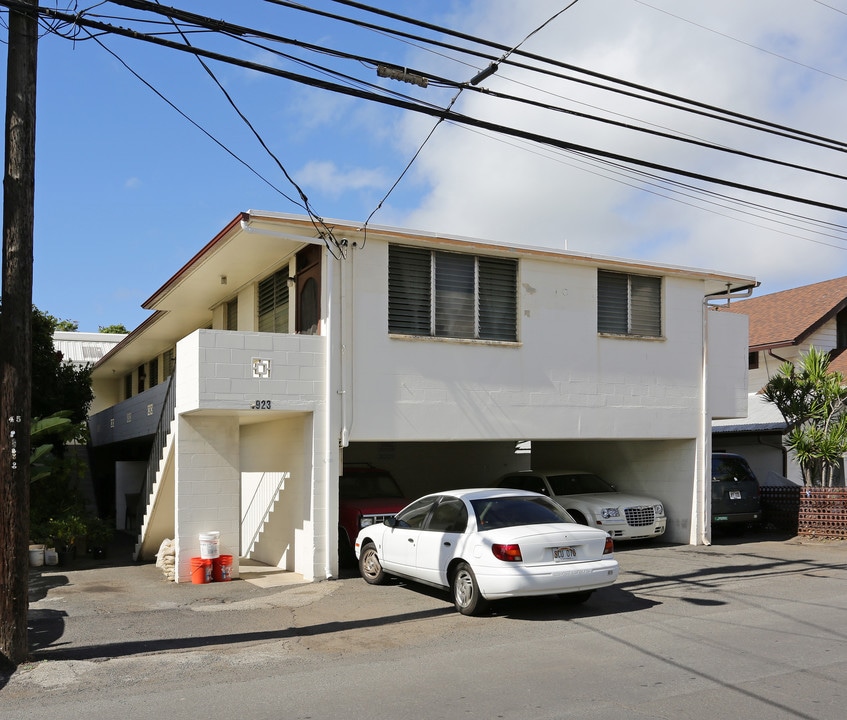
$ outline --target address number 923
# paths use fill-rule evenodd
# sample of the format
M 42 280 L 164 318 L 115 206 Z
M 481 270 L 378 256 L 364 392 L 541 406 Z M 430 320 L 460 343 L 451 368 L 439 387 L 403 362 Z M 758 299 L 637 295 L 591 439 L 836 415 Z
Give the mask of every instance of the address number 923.
M 269 400 L 257 400 L 251 405 L 251 409 L 268 410 L 272 409 L 272 401 L 268 399 Z

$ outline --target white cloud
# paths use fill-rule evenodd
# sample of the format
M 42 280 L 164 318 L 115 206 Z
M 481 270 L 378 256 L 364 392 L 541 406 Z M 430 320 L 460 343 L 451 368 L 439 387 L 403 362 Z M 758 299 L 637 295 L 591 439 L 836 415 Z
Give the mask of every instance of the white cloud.
M 308 163 L 296 173 L 299 182 L 305 187 L 317 190 L 329 196 L 339 196 L 347 192 L 378 189 L 385 188 L 390 181 L 385 172 L 380 169 L 357 168 L 341 169 L 332 162 L 326 161 L 316 161 Z
M 701 196 L 674 195 L 630 176 L 618 177 L 611 168 L 591 167 L 573 156 L 501 136 L 495 137 L 442 123 L 414 165 L 414 178 L 427 191 L 399 219 L 410 227 L 684 265 L 754 275 L 772 290 L 847 274 L 847 242 L 810 233 L 806 223 L 752 208 L 746 214 L 718 197 L 711 205 Z M 529 40 L 521 49 L 737 112 L 835 138 L 842 137 L 847 94 L 841 77 L 847 77 L 847 17 L 823 6 L 771 0 L 717 0 L 706 5 L 688 0 L 651 0 L 650 5 L 630 0 L 608 0 L 602 3 L 579 3 Z M 845 183 L 614 128 L 601 123 L 525 108 L 466 91 L 455 107 L 458 112 L 573 142 L 778 192 L 844 206 Z M 582 86 L 503 64 L 485 87 L 628 122 L 643 122 L 740 150 L 847 173 L 844 155 Z M 468 2 L 466 31 L 511 45 L 561 9 L 561 3 Z M 845 215 L 709 184 L 709 190 L 801 215 L 847 224 Z M 401 135 L 412 148 L 432 121 L 406 115 Z M 467 80 L 473 72 L 453 65 L 449 76 Z M 425 67 L 433 62 L 423 55 L 414 61 Z M 513 54 L 515 61 L 534 65 L 534 61 Z M 575 72 L 547 66 L 570 76 Z

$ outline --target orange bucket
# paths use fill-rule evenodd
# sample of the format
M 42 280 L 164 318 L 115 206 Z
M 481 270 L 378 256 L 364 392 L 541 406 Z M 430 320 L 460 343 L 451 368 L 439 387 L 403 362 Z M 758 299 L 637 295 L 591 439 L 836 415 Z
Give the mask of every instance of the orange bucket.
M 220 555 L 220 556 L 212 560 L 212 574 L 213 580 L 217 582 L 226 581 L 230 581 L 232 578 L 232 573 L 233 555 Z
M 191 580 L 193 584 L 205 584 L 211 582 L 212 570 L 212 560 L 199 557 L 192 557 L 190 561 L 191 565 Z

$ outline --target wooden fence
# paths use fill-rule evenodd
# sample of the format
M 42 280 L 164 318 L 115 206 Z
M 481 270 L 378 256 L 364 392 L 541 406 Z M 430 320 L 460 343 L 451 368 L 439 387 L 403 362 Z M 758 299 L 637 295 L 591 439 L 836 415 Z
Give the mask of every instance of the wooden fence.
M 847 539 L 847 488 L 809 488 L 799 487 L 761 486 L 763 522 L 777 529 L 787 531 L 800 536 L 821 539 Z

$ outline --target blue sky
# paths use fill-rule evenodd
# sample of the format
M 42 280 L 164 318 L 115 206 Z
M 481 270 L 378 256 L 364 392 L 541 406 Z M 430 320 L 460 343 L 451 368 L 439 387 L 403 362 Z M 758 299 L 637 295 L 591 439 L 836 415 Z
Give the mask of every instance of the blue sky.
M 40 38 L 37 119 L 34 304 L 54 316 L 77 321 L 84 332 L 119 323 L 133 329 L 150 314 L 139 306 L 234 217 L 247 209 L 300 213 L 296 191 L 194 56 L 127 38 L 100 35 L 103 46 L 77 32 L 75 41 L 45 30 Z M 717 191 L 764 205 L 741 212 L 728 201 L 675 192 L 555 150 L 497 134 L 442 122 L 371 223 L 718 270 L 757 277 L 762 294 L 847 274 L 847 215 L 721 188 Z M 840 141 L 847 140 L 847 0 L 712 0 L 581 0 L 561 13 L 568 3 L 543 0 L 374 0 L 371 4 L 525 51 Z M 372 214 L 436 124 L 434 119 L 217 62 L 208 63 L 217 78 L 320 216 L 363 222 Z M 846 205 L 845 181 L 671 142 L 567 114 L 543 111 L 463 90 L 453 107 L 457 112 L 581 144 L 837 205 Z M 482 87 L 611 119 L 640 125 L 846 175 L 845 154 L 619 96 L 504 63 Z M 173 0 L 170 4 L 194 12 L 464 82 L 486 66 L 488 61 L 370 31 L 259 0 L 234 2 Z M 285 51 L 444 107 L 457 95 L 455 88 L 421 88 L 377 78 L 371 67 L 289 48 Z M 286 70 L 315 74 L 260 48 L 195 33 L 191 43 Z M 88 11 L 85 16 L 128 27 L 131 11 L 112 3 L 88 5 L 59 0 L 45 6 Z M 436 34 L 324 0 L 305 5 L 437 38 Z M 216 139 L 216 143 L 127 70 L 121 60 Z M 773 215 L 776 208 L 829 224 L 812 227 L 802 218 Z

